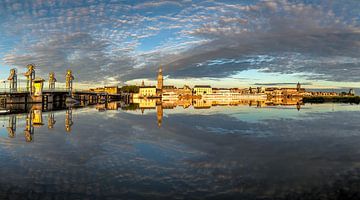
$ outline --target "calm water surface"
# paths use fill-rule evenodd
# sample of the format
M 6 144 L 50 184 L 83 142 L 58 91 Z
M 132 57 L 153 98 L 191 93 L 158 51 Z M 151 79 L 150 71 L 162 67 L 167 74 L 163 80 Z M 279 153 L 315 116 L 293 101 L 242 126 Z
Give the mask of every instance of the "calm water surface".
M 27 114 L 0 116 L 0 198 L 59 199 L 140 199 L 144 198 L 157 199 L 175 198 L 180 199 L 220 199 L 313 199 L 313 197 L 359 199 L 360 167 L 360 105 L 343 104 L 303 105 L 299 112 L 295 107 L 272 107 L 258 108 L 246 106 L 224 106 L 207 109 L 181 108 L 155 110 L 104 110 L 91 107 L 52 112 L 34 113 L 30 129 L 26 125 Z M 28 134 L 27 129 L 33 130 L 33 134 Z

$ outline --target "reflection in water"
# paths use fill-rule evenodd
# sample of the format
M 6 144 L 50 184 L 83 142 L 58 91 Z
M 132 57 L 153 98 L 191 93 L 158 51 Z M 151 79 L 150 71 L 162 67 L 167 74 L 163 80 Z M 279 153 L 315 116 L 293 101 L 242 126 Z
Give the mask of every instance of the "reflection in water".
M 32 121 L 33 113 L 31 112 L 27 114 L 26 120 L 26 124 L 24 132 L 26 141 L 29 142 L 31 142 L 33 138 L 32 137 L 34 133 L 34 127 Z
M 42 110 L 40 109 L 33 109 L 35 110 L 31 110 L 32 118 L 32 120 L 33 118 L 32 123 L 34 127 L 40 127 L 44 125 L 43 123 Z
M 158 127 L 161 127 L 163 115 L 163 109 L 162 104 L 158 104 L 157 106 L 156 104 L 157 117 L 157 121 Z
M 321 104 L 317 105 L 294 103 L 288 106 L 267 102 L 213 102 L 194 100 L 169 101 L 148 100 L 132 104 L 116 102 L 78 109 L 72 107 L 56 111 L 47 111 L 33 105 L 26 114 L 0 116 L 4 128 L 0 130 L 0 161 L 2 168 L 0 175 L 0 194 L 5 194 L 4 198 L 33 199 L 158 199 L 205 199 L 316 199 L 320 196 L 326 199 L 337 195 L 345 198 L 348 193 L 356 197 L 360 174 L 358 145 L 360 141 L 360 110 L 358 105 L 340 104 Z M 16 130 L 25 130 L 26 144 L 22 137 L 15 137 Z M 64 131 L 72 131 L 66 135 Z
M 44 125 L 43 120 L 43 112 L 41 106 L 37 105 L 33 105 L 35 106 L 32 106 L 29 112 L 25 114 L 25 126 L 24 133 L 25 139 L 28 143 L 29 142 L 33 141 L 34 133 L 34 129 L 42 127 Z M 17 115 L 14 114 L 6 116 L 8 117 L 8 124 L 6 128 L 8 133 L 9 138 L 13 138 L 16 136 L 17 120 Z M 66 132 L 71 132 L 71 128 L 74 123 L 73 121 L 72 114 L 72 107 L 70 107 L 66 109 L 65 120 L 65 128 Z M 48 116 L 48 129 L 53 129 L 56 122 L 55 117 L 54 111 L 50 111 L 47 116 Z
M 300 111 L 302 106 L 304 105 L 301 100 L 302 99 L 297 97 L 289 98 L 277 98 L 270 99 L 265 101 L 253 100 L 249 99 L 239 100 L 226 99 L 222 100 L 193 99 L 185 99 L 163 100 L 152 98 L 154 99 L 148 99 L 144 98 L 140 99 L 134 99 L 132 103 L 121 106 L 119 102 L 113 102 L 106 105 L 98 105 L 97 108 L 100 111 L 113 110 L 112 107 L 122 107 L 123 110 L 133 111 L 140 110 L 143 115 L 146 110 L 156 110 L 157 116 L 157 123 L 158 127 L 161 127 L 163 121 L 164 109 L 171 110 L 181 106 L 184 109 L 188 109 L 192 108 L 194 109 L 209 110 L 213 108 L 220 107 L 236 107 L 245 106 L 259 108 L 273 107 L 276 106 L 293 107 Z
M 16 116 L 14 115 L 10 115 L 9 118 L 9 120 L 7 128 L 8 134 L 10 138 L 14 138 L 16 134 Z
M 48 127 L 49 129 L 53 129 L 56 122 L 54 113 L 52 112 L 51 111 L 48 115 Z
M 66 111 L 65 124 L 66 132 L 71 132 L 71 126 L 73 125 L 72 114 L 72 109 L 70 106 Z

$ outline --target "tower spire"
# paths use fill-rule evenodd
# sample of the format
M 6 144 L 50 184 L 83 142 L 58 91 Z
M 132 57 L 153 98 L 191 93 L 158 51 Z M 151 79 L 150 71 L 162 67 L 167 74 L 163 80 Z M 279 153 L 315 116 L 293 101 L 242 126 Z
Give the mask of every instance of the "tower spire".
M 158 71 L 157 82 L 157 89 L 161 92 L 163 88 L 163 79 L 162 66 L 160 66 Z

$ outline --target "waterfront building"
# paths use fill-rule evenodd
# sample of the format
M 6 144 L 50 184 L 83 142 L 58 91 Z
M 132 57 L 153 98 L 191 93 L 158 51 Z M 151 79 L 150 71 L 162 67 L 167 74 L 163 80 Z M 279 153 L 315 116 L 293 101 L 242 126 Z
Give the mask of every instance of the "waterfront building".
M 227 101 L 232 100 L 247 99 L 262 100 L 266 100 L 268 96 L 263 93 L 253 92 L 255 93 L 246 92 L 248 93 L 241 93 L 237 90 L 230 89 L 226 88 L 213 88 L 212 90 L 212 94 L 207 94 L 202 96 L 203 99 L 212 100 L 225 100 Z M 257 88 L 254 89 L 258 90 Z
M 157 95 L 157 88 L 154 86 L 142 86 L 140 87 L 139 88 L 139 97 L 156 97 Z
M 177 91 L 170 91 L 166 92 L 163 92 L 162 95 L 162 99 L 165 100 L 176 100 L 180 97 L 179 96 L 176 92 Z
M 265 88 L 263 87 L 257 87 L 257 93 L 265 93 Z
M 91 92 L 100 93 L 104 93 L 105 91 L 103 87 L 100 87 L 96 88 L 90 88 L 89 91 Z
M 291 96 L 298 95 L 299 93 L 297 88 L 281 88 L 282 94 L 284 96 Z
M 192 90 L 189 86 L 185 85 L 181 88 L 177 88 L 175 91 L 175 92 L 178 96 L 180 98 L 188 98 L 192 96 Z
M 210 85 L 195 85 L 193 89 L 193 93 L 196 95 L 212 94 L 212 89 Z
M 212 88 L 212 93 L 214 94 L 216 94 L 221 93 L 219 94 L 227 93 L 231 93 L 231 90 L 227 88 Z
M 270 88 L 266 88 L 265 90 L 265 94 L 269 95 L 270 96 L 282 96 L 282 90 L 279 88 L 272 87 Z
M 175 91 L 177 88 L 175 86 L 171 85 L 164 85 L 162 88 L 163 92 L 171 91 Z
M 176 87 L 171 85 L 166 85 L 164 86 L 163 87 L 162 92 L 161 96 L 162 94 L 162 99 L 165 100 L 178 99 L 179 95 L 178 96 L 178 91 Z
M 257 88 L 249 87 L 249 92 L 250 94 L 254 94 L 257 93 L 258 89 Z
M 94 88 L 89 89 L 89 91 L 99 93 L 117 94 L 121 93 L 120 92 L 120 90 L 118 86 L 106 86 L 102 87 Z
M 295 96 L 303 96 L 307 94 L 307 93 L 304 88 L 301 88 L 301 84 L 299 83 L 298 82 L 295 88 L 276 88 L 274 87 L 270 88 L 266 88 L 264 92 L 270 96 L 274 97 L 275 96 L 284 96 L 288 97 Z
M 118 86 L 105 86 L 104 88 L 104 92 L 108 93 L 109 94 L 119 94 L 119 90 Z
M 246 94 L 250 94 L 250 89 L 248 88 L 230 88 L 230 91 L 233 93 Z

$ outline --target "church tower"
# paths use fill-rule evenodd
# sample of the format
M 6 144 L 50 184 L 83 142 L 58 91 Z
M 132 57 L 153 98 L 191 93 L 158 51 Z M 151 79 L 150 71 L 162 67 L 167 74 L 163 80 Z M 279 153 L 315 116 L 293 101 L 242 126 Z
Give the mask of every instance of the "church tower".
M 159 128 L 160 128 L 162 124 L 163 114 L 163 108 L 161 103 L 157 105 L 156 104 L 157 118 L 157 123 Z
M 301 85 L 298 81 L 297 86 L 297 90 L 299 93 L 301 89 Z
M 163 78 L 162 67 L 160 67 L 158 72 L 157 81 L 157 89 L 161 91 L 162 91 L 163 87 Z

